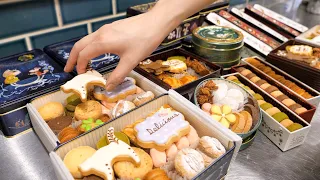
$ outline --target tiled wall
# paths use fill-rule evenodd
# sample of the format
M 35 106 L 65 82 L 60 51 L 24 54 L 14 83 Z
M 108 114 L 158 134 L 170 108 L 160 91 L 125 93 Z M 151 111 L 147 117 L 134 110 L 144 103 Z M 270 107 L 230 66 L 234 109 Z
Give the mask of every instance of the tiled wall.
M 44 46 L 76 37 L 83 36 L 96 30 L 103 25 L 125 17 L 125 12 L 128 7 L 133 5 L 147 3 L 155 0 L 10 0 L 5 0 L 0 2 L 0 58 L 17 53 L 37 48 L 42 49 Z

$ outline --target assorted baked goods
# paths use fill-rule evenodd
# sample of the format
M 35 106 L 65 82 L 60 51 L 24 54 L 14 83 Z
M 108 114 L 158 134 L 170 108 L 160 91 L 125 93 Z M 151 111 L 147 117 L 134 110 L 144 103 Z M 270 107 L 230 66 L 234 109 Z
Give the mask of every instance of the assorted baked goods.
M 196 96 L 197 102 L 200 106 L 202 110 L 208 114 L 215 120 L 219 122 L 224 126 L 231 129 L 233 132 L 241 134 L 249 132 L 254 126 L 253 120 L 259 118 L 259 109 L 255 107 L 253 100 L 248 94 L 237 85 L 227 81 L 223 80 L 215 79 L 217 80 L 209 80 L 203 83 L 196 91 Z M 245 88 L 249 90 L 251 89 Z
M 270 84 L 266 81 L 260 78 L 249 70 L 244 67 L 240 67 L 236 69 L 238 72 L 244 76 L 268 93 L 279 101 L 290 109 L 294 112 L 299 115 L 305 112 L 307 112 L 307 109 L 294 101 L 294 100 L 291 99 L 278 89 L 277 87 Z
M 135 79 L 131 77 L 126 77 L 123 82 L 112 91 L 106 91 L 104 87 L 96 86 L 89 86 L 98 84 L 96 80 L 101 80 L 106 81 L 104 77 L 95 71 L 88 71 L 87 73 L 79 75 L 74 78 L 61 87 L 63 91 L 67 90 L 74 93 L 66 98 L 65 103 L 55 102 L 50 102 L 38 108 L 38 112 L 51 129 L 57 136 L 60 142 L 63 143 L 79 135 L 103 124 L 111 119 L 121 115 L 153 99 L 156 96 L 150 91 L 146 92 L 136 85 Z M 82 92 L 82 95 L 80 96 L 78 92 Z M 79 84 L 83 84 L 80 87 Z
M 257 100 L 260 107 L 263 110 L 272 117 L 275 121 L 279 122 L 282 126 L 286 128 L 291 132 L 292 132 L 299 129 L 303 127 L 301 124 L 293 122 L 293 121 L 289 119 L 288 115 L 286 113 L 282 112 L 276 107 L 272 105 L 272 104 L 265 101 L 265 100 L 260 94 L 254 93 L 254 96 L 256 100 Z M 244 86 L 246 85 L 242 84 L 236 76 L 230 76 L 226 79 L 229 80 L 239 84 L 240 86 Z M 287 103 L 295 104 L 296 103 L 291 101 L 293 100 L 287 98 L 283 100 L 289 101 Z M 283 98 L 279 99 L 279 98 L 276 100 L 280 100 Z M 251 90 L 252 89 L 249 89 L 253 92 L 255 92 Z
M 272 70 L 272 68 L 260 62 L 260 61 L 253 58 L 250 58 L 246 59 L 246 62 L 254 66 L 262 71 L 268 75 L 281 83 L 295 92 L 305 98 L 308 99 L 312 98 L 313 96 L 304 89 L 300 87 L 293 82 L 289 80 L 288 80 L 283 76 L 279 74 Z M 265 85 L 261 88 L 265 89 L 271 85 L 269 84 L 263 84 Z M 251 74 L 252 77 L 255 74 Z
M 106 135 L 101 138 L 97 143 L 97 149 L 87 146 L 81 146 L 73 149 L 66 154 L 63 161 L 70 172 L 75 179 L 96 178 L 111 180 L 118 178 L 123 179 L 160 180 L 191 179 L 201 172 L 215 160 L 226 153 L 226 149 L 216 138 L 208 136 L 203 136 L 200 138 L 197 132 L 189 123 L 185 118 L 183 114 L 175 110 L 168 105 L 165 105 L 160 108 L 146 117 L 124 127 L 123 132 L 115 132 L 113 127 L 109 128 Z
M 275 54 L 282 57 L 286 57 L 288 59 L 295 61 L 304 63 L 309 65 L 317 69 L 320 69 L 320 48 L 312 47 L 308 45 L 290 45 L 292 46 L 287 46 L 286 45 L 285 50 L 278 50 Z
M 139 67 L 146 71 L 146 72 L 151 73 L 157 76 L 157 78 L 169 85 L 173 88 L 178 88 L 184 85 L 196 80 L 202 76 L 210 74 L 210 69 L 203 63 L 194 58 L 193 61 L 190 57 L 178 56 L 172 56 L 165 60 L 160 60 L 152 61 L 149 59 L 144 61 L 139 64 Z

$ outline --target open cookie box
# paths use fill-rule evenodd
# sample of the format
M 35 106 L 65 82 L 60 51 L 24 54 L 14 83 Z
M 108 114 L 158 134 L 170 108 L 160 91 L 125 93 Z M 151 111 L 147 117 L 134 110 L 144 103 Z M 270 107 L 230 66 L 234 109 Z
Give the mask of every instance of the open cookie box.
M 149 59 L 153 61 L 160 60 L 165 60 L 169 57 L 174 56 L 182 56 L 189 57 L 192 59 L 196 59 L 204 64 L 213 72 L 196 80 L 192 82 L 178 88 L 174 89 L 176 91 L 190 100 L 192 96 L 194 90 L 199 83 L 203 80 L 209 78 L 216 77 L 220 77 L 221 71 L 221 67 L 212 63 L 201 57 L 185 50 L 186 49 L 180 48 L 176 48 L 169 50 L 165 51 L 152 55 L 145 59 Z M 138 66 L 134 69 L 134 70 L 139 73 L 143 76 L 149 79 L 158 85 L 162 87 L 167 90 L 171 89 L 171 86 L 159 79 L 153 74 L 149 73 Z
M 227 132 L 216 123 L 210 123 L 208 117 L 204 117 L 199 108 L 194 108 L 193 104 L 184 99 L 174 91 L 170 90 L 168 94 L 165 94 L 141 106 L 134 110 L 122 115 L 117 119 L 115 119 L 97 128 L 90 132 L 84 134 L 60 146 L 50 153 L 50 157 L 58 179 L 69 180 L 73 179 L 71 174 L 63 163 L 63 159 L 68 152 L 74 148 L 81 146 L 90 146 L 95 148 L 98 140 L 104 135 L 105 135 L 109 127 L 114 127 L 115 131 L 121 131 L 125 126 L 133 123 L 141 118 L 145 118 L 149 114 L 156 111 L 163 105 L 168 104 L 173 108 L 184 115 L 186 119 L 197 131 L 200 137 L 206 135 L 217 138 L 226 148 L 227 152 L 215 161 L 195 177 L 192 179 L 221 179 L 226 175 L 231 161 L 234 155 L 238 150 L 235 144 L 241 138 L 231 133 Z
M 297 115 L 284 105 L 267 93 L 262 89 L 250 81 L 239 73 L 235 73 L 227 75 L 221 77 L 226 78 L 230 76 L 236 76 L 240 82 L 249 87 L 256 93 L 260 94 L 266 102 L 271 103 L 273 106 L 278 108 L 282 112 L 286 113 L 291 121 L 299 123 L 304 127 L 300 129 L 292 132 L 291 132 L 272 117 L 262 109 L 261 109 L 263 120 L 259 130 L 263 133 L 276 145 L 283 151 L 286 151 L 302 144 L 306 138 L 311 126 L 310 124 Z
M 312 39 L 313 40 L 308 39 L 308 36 L 312 35 L 311 34 L 316 32 L 317 30 L 319 33 L 320 27 L 320 25 L 317 25 L 307 31 L 303 33 L 297 37 L 294 39 L 296 39 L 302 42 L 311 44 L 315 46 L 320 46 L 320 36 L 318 36 Z
M 289 58 L 279 56 L 276 54 L 278 50 L 285 50 L 286 46 L 291 45 L 307 45 L 320 48 L 320 46 L 315 46 L 308 43 L 304 43 L 298 40 L 289 40 L 276 49 L 274 50 L 268 55 L 266 60 L 289 74 L 312 87 L 318 91 L 320 91 L 320 83 L 319 79 L 320 75 L 320 70 L 312 67 L 309 64 L 288 59 Z
M 257 76 L 266 81 L 270 84 L 277 87 L 282 93 L 286 95 L 297 103 L 306 108 L 308 110 L 305 112 L 298 115 L 303 118 L 306 121 L 310 123 L 315 112 L 316 108 L 305 100 L 301 98 L 294 93 L 286 87 L 274 80 L 260 71 L 256 70 L 256 68 L 254 68 L 248 65 L 240 65 L 238 66 L 233 66 L 232 69 L 233 72 L 238 72 L 236 68 L 243 67 L 247 69 L 248 69 L 257 75 Z
M 65 105 L 65 101 L 67 97 L 71 95 L 71 93 L 67 94 L 61 91 L 56 91 L 37 98 L 31 101 L 27 106 L 32 124 L 35 131 L 46 148 L 49 152 L 53 150 L 56 147 L 60 145 L 60 143 L 57 137 L 47 124 L 43 119 L 37 110 L 39 108 L 45 104 L 49 102 L 59 102 Z M 135 72 L 133 71 L 129 74 L 129 78 L 130 76 L 136 80 L 136 85 L 146 91 L 152 91 L 155 95 L 156 97 L 167 92 L 167 91 Z
M 293 77 L 287 73 L 283 71 L 269 63 L 263 60 L 256 56 L 252 56 L 254 57 L 249 57 L 252 58 L 253 58 L 257 60 L 261 63 L 269 67 L 279 75 L 280 75 L 286 78 L 285 79 L 289 80 L 294 83 L 301 88 L 302 88 L 311 95 L 314 97 L 307 99 L 298 94 L 289 88 L 288 89 L 297 96 L 313 105 L 313 106 L 317 107 L 320 102 L 320 92 L 317 91 L 300 81 Z M 247 60 L 248 58 L 244 58 L 243 60 L 242 58 L 242 63 L 248 64 L 248 65 L 272 79 L 283 86 L 286 87 L 285 85 L 273 78 L 256 67 L 247 62 Z

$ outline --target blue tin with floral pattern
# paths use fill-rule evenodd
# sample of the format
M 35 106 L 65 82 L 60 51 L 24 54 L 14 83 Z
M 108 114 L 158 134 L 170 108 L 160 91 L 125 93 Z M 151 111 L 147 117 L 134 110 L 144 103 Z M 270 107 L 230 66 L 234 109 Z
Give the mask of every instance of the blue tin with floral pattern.
M 76 42 L 82 38 L 83 37 L 79 37 L 77 38 L 76 38 L 61 42 L 46 46 L 44 49 L 45 54 L 46 53 L 52 58 L 64 66 L 66 64 L 70 54 L 71 50 Z M 109 70 L 114 68 L 119 61 L 121 59 L 117 55 L 109 53 L 105 53 L 105 54 L 99 56 L 91 60 L 91 67 L 101 73 Z M 76 73 L 76 66 L 74 69 L 74 73 Z
M 42 51 L 37 49 L 34 50 L 6 57 L 0 59 L 0 122 L 4 135 L 8 136 L 12 136 L 25 130 L 31 127 L 30 120 L 25 106 L 29 101 L 31 99 L 57 89 L 68 80 L 72 79 L 72 75 L 63 71 L 63 67 L 54 61 Z

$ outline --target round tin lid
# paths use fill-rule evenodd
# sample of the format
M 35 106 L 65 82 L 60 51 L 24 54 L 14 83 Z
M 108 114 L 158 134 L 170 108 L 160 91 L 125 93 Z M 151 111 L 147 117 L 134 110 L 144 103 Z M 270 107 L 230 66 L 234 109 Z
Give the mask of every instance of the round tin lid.
M 200 46 L 207 48 L 227 49 L 234 48 L 241 46 L 243 39 L 243 35 L 241 32 L 234 29 L 228 27 L 218 26 L 203 26 L 205 27 L 200 27 L 196 28 L 193 32 L 193 42 Z

